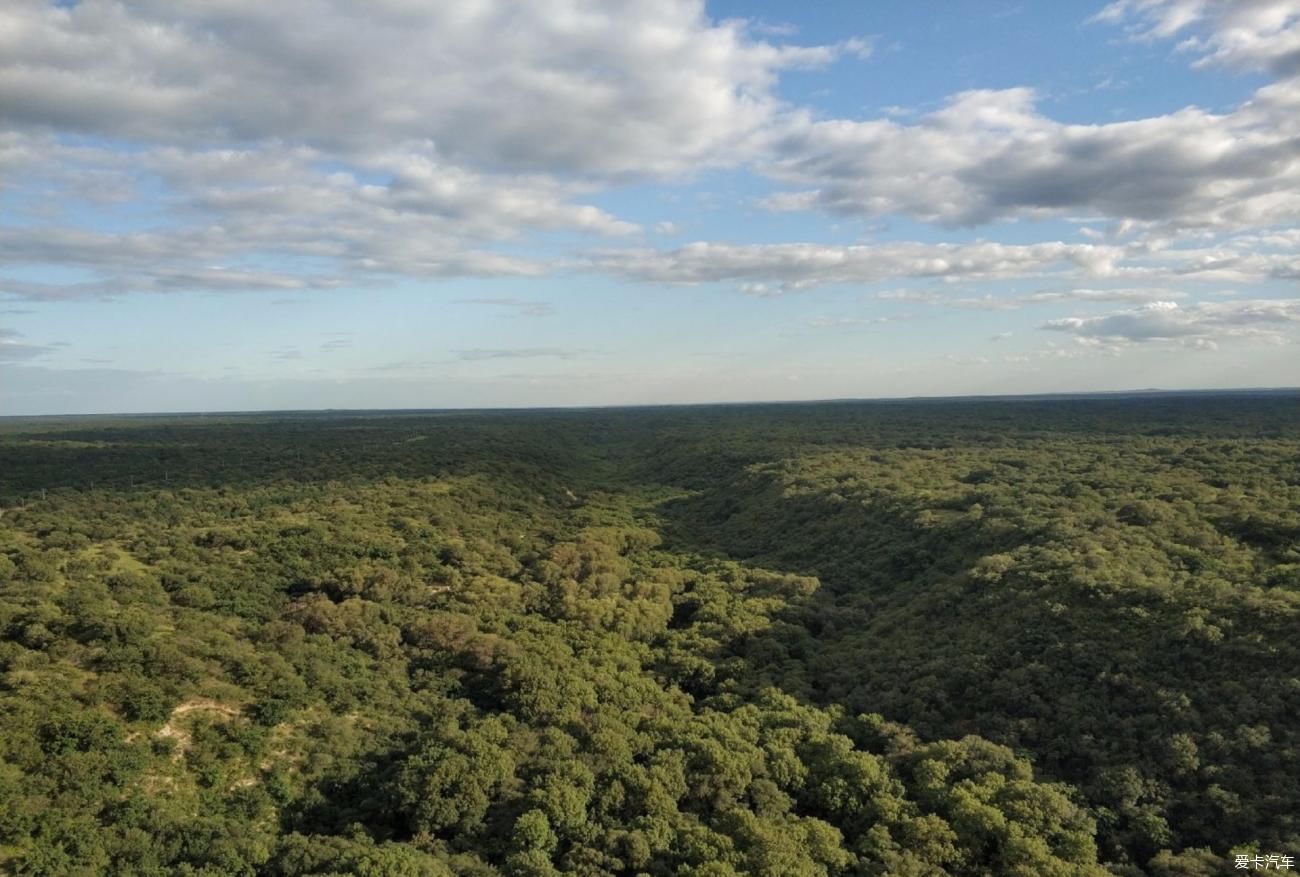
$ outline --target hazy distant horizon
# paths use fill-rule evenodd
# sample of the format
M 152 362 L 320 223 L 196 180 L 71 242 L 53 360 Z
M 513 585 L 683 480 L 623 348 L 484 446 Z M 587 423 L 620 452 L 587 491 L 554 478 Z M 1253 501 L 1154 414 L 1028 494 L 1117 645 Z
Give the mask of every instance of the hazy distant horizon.
M 157 418 L 218 416 L 327 415 L 349 416 L 453 413 L 457 414 L 600 410 L 769 406 L 784 406 L 913 402 L 1046 401 L 1060 400 L 1180 396 L 1281 395 L 1300 395 L 1300 386 L 1292 387 L 1257 387 L 1170 389 L 1156 387 L 1091 391 L 1067 391 L 1040 393 L 856 397 L 797 398 L 653 403 L 632 403 L 472 407 L 399 407 L 240 409 L 198 409 L 186 410 L 59 412 L 39 414 L 0 414 L 0 420 L 100 418 L 122 417 Z

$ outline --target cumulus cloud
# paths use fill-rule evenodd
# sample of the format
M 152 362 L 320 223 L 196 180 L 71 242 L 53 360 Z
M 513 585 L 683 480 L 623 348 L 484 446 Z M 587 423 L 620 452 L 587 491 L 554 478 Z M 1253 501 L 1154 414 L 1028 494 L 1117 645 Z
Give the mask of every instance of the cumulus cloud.
M 854 36 L 834 45 L 791 45 L 789 33 L 753 22 L 711 20 L 701 0 L 562 0 L 547 5 L 488 0 L 471 4 L 283 0 L 87 0 L 72 4 L 15 0 L 0 6 L 0 174 L 16 221 L 0 226 L 0 266 L 71 268 L 78 280 L 35 282 L 31 270 L 0 277 L 0 295 L 35 300 L 111 298 L 135 292 L 257 291 L 280 294 L 451 277 L 530 277 L 572 266 L 651 283 L 730 282 L 760 297 L 827 284 L 923 279 L 976 281 L 1048 275 L 1080 288 L 1098 277 L 1154 287 L 1175 277 L 1241 283 L 1300 278 L 1300 240 L 1284 229 L 1300 220 L 1300 80 L 1288 76 L 1298 1 L 1120 0 L 1097 16 L 1143 39 L 1177 39 L 1195 63 L 1266 70 L 1281 78 L 1227 113 L 1192 107 L 1156 117 L 1098 125 L 1065 124 L 1047 116 L 1032 88 L 966 91 L 930 113 L 894 112 L 879 120 L 822 119 L 778 96 L 782 73 L 870 54 L 871 42 Z M 610 249 L 567 261 L 534 244 L 537 233 L 579 234 L 581 243 L 680 228 L 668 219 L 643 229 L 599 206 L 601 192 L 626 181 L 680 180 L 719 166 L 757 171 L 787 187 L 766 200 L 769 208 L 865 216 L 903 215 L 948 226 L 1068 214 L 1115 219 L 1113 233 L 1087 244 L 903 243 L 864 245 L 698 243 L 676 249 Z M 1171 246 L 1189 228 L 1256 233 L 1196 250 Z M 1155 299 L 1054 294 L 1031 301 L 1150 301 Z M 978 296 L 946 300 L 955 308 L 1019 306 Z M 498 300 L 498 306 L 536 317 L 544 310 Z
M 1190 32 L 1178 45 L 1179 50 L 1196 54 L 1198 67 L 1215 65 L 1248 70 L 1266 70 L 1284 76 L 1300 74 L 1300 3 L 1295 0 L 1120 0 L 1107 6 L 1094 18 L 1098 21 L 1123 24 L 1132 36 L 1139 39 L 1168 39 Z
M 102 231 L 63 226 L 22 225 L 0 228 L 0 265 L 50 265 L 78 269 L 94 277 L 90 280 L 50 283 L 0 277 L 0 293 L 31 300 L 110 298 L 134 292 L 213 291 L 291 291 L 335 288 L 351 283 L 380 284 L 390 277 L 535 276 L 545 269 L 538 261 L 500 253 L 448 230 L 449 220 L 374 208 L 345 197 L 332 201 L 329 192 L 317 191 L 292 206 L 259 201 L 253 193 L 244 193 L 245 203 L 216 213 L 213 223 L 135 231 Z M 278 259 L 293 258 L 293 268 L 271 270 L 256 264 L 269 249 Z
M 1156 301 L 1135 308 L 1097 316 L 1073 317 L 1050 320 L 1043 324 L 1044 329 L 1071 333 L 1081 342 L 1095 344 L 1120 344 L 1176 341 L 1198 349 L 1213 349 L 1224 339 L 1252 339 L 1280 343 L 1287 341 L 1287 331 L 1300 321 L 1300 299 L 1265 300 L 1201 303 L 1186 307 L 1172 301 Z
M 1259 235 L 1244 235 L 1227 238 L 1212 246 L 1170 246 L 1164 241 L 1138 243 L 1129 249 L 1130 254 L 1145 261 L 1144 267 L 1130 272 L 1130 276 L 1140 280 L 1153 281 L 1185 279 L 1250 284 L 1268 281 L 1291 281 L 1300 279 L 1300 253 L 1295 250 L 1278 250 L 1258 243 Z
M 869 245 L 836 246 L 807 243 L 746 245 L 698 242 L 673 250 L 609 250 L 589 255 L 586 265 L 633 280 L 674 284 L 736 282 L 747 293 L 761 295 L 794 291 L 829 284 L 865 284 L 901 278 L 927 278 L 980 280 L 1030 276 L 1066 267 L 1099 277 L 1112 274 L 1124 252 L 1121 248 L 1090 244 L 1043 243 L 1017 246 L 984 241 L 970 244 L 936 244 L 905 242 Z
M 134 291 L 163 292 L 178 290 L 301 290 L 383 282 L 385 275 L 419 277 L 537 275 L 544 268 L 534 260 L 503 253 L 496 246 L 531 231 L 572 230 L 602 235 L 625 235 L 636 228 L 594 207 L 570 201 L 580 187 L 536 175 L 485 175 L 442 165 L 428 156 L 378 153 L 346 171 L 323 166 L 328 157 L 310 150 L 271 145 L 256 148 L 185 151 L 167 147 L 122 154 L 107 148 L 77 150 L 75 160 L 123 170 L 138 188 L 164 188 L 168 220 L 140 230 L 107 214 L 100 226 L 124 226 L 132 230 L 109 232 L 41 218 L 0 229 L 0 264 L 47 264 L 79 268 L 94 275 L 95 280 L 52 286 L 6 284 L 10 292 L 27 298 L 108 297 Z M 58 191 L 64 204 L 78 200 L 82 187 L 70 184 Z M 289 270 L 267 269 L 266 256 L 295 263 Z M 31 190 L 41 164 L 23 176 Z M 68 157 L 57 152 L 47 161 L 59 166 Z
M 740 21 L 712 21 L 699 0 L 570 0 L 542 5 L 493 0 L 465 5 L 237 0 L 50 3 L 45 0 L 15 0 L 0 7 L 0 170 L 24 223 L 6 228 L 0 262 L 75 267 L 95 276 L 87 282 L 7 287 L 26 298 L 108 297 L 134 291 L 310 288 L 383 282 L 384 277 L 535 276 L 545 266 L 499 247 L 537 230 L 623 236 L 639 228 L 585 201 L 596 189 L 618 181 L 672 177 L 711 166 L 738 166 L 758 154 L 778 120 L 802 115 L 776 97 L 779 74 L 870 53 L 870 42 L 854 37 L 834 45 L 795 46 Z M 110 206 L 140 198 L 166 215 L 148 228 L 104 214 L 93 228 L 130 226 L 131 233 L 108 234 L 68 220 L 70 207 Z M 295 262 L 287 277 L 267 269 L 267 257 Z
M 843 215 L 878 216 L 898 214 L 950 226 L 972 226 L 1007 218 L 1051 216 L 1082 212 L 1118 220 L 1162 223 L 1177 228 L 1241 229 L 1300 221 L 1300 40 L 1300 0 L 1120 0 L 1104 8 L 1094 20 L 1122 25 L 1134 39 L 1180 39 L 1179 50 L 1192 56 L 1194 65 L 1269 71 L 1280 79 L 1258 90 L 1249 101 L 1224 114 L 1192 106 L 1167 114 L 1105 124 L 1067 124 L 1050 118 L 1039 109 L 1040 96 L 1032 87 L 967 91 L 951 97 L 943 107 L 905 122 L 899 115 L 868 121 L 828 119 L 787 128 L 764 171 L 793 188 L 762 200 L 769 210 L 820 210 Z
M 570 0 L 539 5 L 491 0 L 471 4 L 334 2 L 324 7 L 306 0 L 194 2 L 97 0 L 69 5 L 17 0 L 0 9 L 0 118 L 9 126 L 186 146 L 283 141 L 348 155 L 364 154 L 399 143 L 431 141 L 451 162 L 483 165 L 492 170 L 646 175 L 675 173 L 704 163 L 737 161 L 782 106 L 772 91 L 779 70 L 825 64 L 844 54 L 864 54 L 870 47 L 858 38 L 836 46 L 794 46 L 766 40 L 739 21 L 711 22 L 699 0 L 624 0 L 607 4 Z
M 947 226 L 977 225 L 1004 218 L 1049 216 L 1088 211 L 1098 216 L 1193 226 L 1234 229 L 1291 222 L 1300 217 L 1300 166 L 1295 145 L 1300 134 L 1300 83 L 1285 81 L 1261 89 L 1252 100 L 1224 115 L 1191 106 L 1170 114 L 1107 124 L 1066 124 L 1049 118 L 1038 109 L 1038 95 L 1030 88 L 970 91 L 958 94 L 939 109 L 913 122 L 824 120 L 791 130 L 776 146 L 776 156 L 764 169 L 777 180 L 801 188 L 767 198 L 762 204 L 773 210 L 819 209 L 842 215 L 882 216 L 896 213 Z

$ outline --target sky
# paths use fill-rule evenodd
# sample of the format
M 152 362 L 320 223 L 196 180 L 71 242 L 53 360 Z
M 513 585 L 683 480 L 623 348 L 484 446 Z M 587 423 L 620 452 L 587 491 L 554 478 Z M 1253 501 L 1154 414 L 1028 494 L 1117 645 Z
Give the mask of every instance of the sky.
M 355 408 L 528 407 L 1300 385 L 1300 0 L 829 2 L 286 0 L 5 0 L 0 5 L 0 414 Z

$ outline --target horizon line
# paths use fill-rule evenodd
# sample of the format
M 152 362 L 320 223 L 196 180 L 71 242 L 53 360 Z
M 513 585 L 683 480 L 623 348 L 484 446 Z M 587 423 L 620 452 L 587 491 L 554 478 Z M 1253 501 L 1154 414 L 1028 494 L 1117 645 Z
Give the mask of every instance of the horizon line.
M 830 397 L 810 399 L 778 399 L 770 400 L 639 403 L 464 407 L 219 409 L 160 411 L 109 411 L 76 413 L 72 412 L 39 414 L 0 414 L 0 421 L 71 418 L 124 417 L 170 417 L 329 414 L 339 415 L 449 413 L 507 413 L 654 409 L 872 403 L 925 402 L 1036 401 L 1144 396 L 1300 394 L 1300 386 L 1273 387 L 1201 388 L 1185 389 L 1156 388 L 997 394 L 924 395 L 864 397 Z

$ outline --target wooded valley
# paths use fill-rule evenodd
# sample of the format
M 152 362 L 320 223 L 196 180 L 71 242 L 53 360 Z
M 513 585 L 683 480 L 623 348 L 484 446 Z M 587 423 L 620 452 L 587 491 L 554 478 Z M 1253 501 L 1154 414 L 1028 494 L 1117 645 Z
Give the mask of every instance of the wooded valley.
M 629 875 L 696 877 L 863 875 L 1218 875 L 1232 871 L 1234 852 L 1300 853 L 1300 395 L 1277 393 L 1023 400 L 926 401 L 552 411 L 273 414 L 0 420 L 0 872 L 27 875 Z

